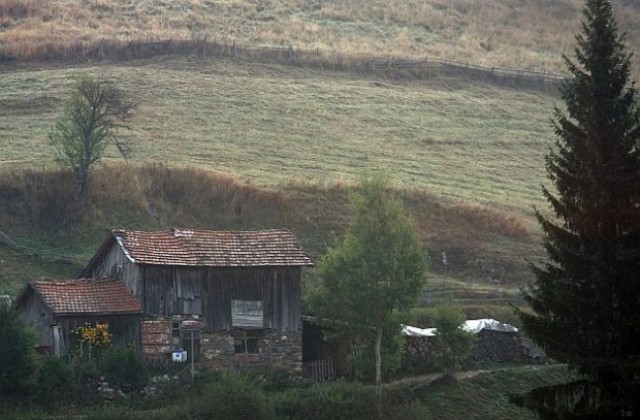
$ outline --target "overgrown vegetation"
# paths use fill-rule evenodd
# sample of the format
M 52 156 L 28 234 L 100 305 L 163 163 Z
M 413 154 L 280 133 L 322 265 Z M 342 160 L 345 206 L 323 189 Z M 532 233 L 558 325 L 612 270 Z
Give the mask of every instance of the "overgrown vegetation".
M 323 185 L 317 183 L 289 184 L 285 190 L 277 191 L 244 183 L 232 177 L 194 168 L 181 168 L 155 163 L 138 167 L 130 165 L 99 166 L 92 177 L 88 195 L 88 216 L 77 224 L 69 220 L 68 213 L 74 197 L 72 176 L 59 171 L 15 170 L 0 172 L 0 225 L 3 231 L 13 237 L 19 248 L 0 247 L 0 256 L 5 260 L 0 276 L 0 290 L 15 295 L 30 277 L 41 276 L 64 278 L 75 277 L 103 240 L 109 228 L 158 229 L 173 227 L 191 227 L 226 230 L 284 227 L 291 228 L 308 252 L 319 257 L 346 229 L 348 194 L 354 187 L 345 184 Z M 418 232 L 434 262 L 445 248 L 454 263 L 450 268 L 434 263 L 430 270 L 437 280 L 447 276 L 446 289 L 455 295 L 473 297 L 502 296 L 506 302 L 515 298 L 507 289 L 517 286 L 527 270 L 525 262 L 513 262 L 514 250 L 522 249 L 523 256 L 535 254 L 532 237 L 517 219 L 488 208 L 443 201 L 424 192 L 400 190 L 398 196 L 415 219 L 420 221 Z M 496 283 L 485 278 L 498 270 L 505 270 L 501 286 L 505 292 L 496 292 Z M 463 227 L 473 232 L 473 236 L 454 234 Z M 431 284 L 436 290 L 443 286 L 439 280 Z M 450 279 L 463 279 L 457 283 L 451 283 Z
M 0 301 L 0 343 L 0 358 L 3 362 L 0 366 L 0 395 L 20 394 L 27 391 L 32 383 L 37 367 L 33 348 L 36 342 L 36 332 L 27 325 L 19 314 L 10 306 Z
M 476 338 L 474 334 L 461 328 L 461 326 L 465 320 L 463 313 L 457 306 L 442 303 L 434 307 L 434 320 L 433 327 L 437 328 L 435 337 L 440 346 L 440 353 L 434 362 L 435 364 L 445 376 L 453 377 L 455 372 L 461 369 L 471 353 Z
M 154 397 L 138 398 L 133 396 L 106 404 L 88 400 L 71 405 L 67 403 L 48 405 L 39 400 L 28 406 L 2 404 L 7 401 L 0 398 L 0 415 L 21 419 L 38 419 L 44 415 L 83 416 L 90 419 L 223 419 L 231 417 L 239 418 L 278 419 L 368 419 L 377 418 L 374 387 L 357 382 L 313 383 L 290 382 L 288 375 L 265 374 L 245 372 L 210 372 L 197 376 L 194 387 L 170 382 L 159 385 L 161 393 Z M 533 419 L 532 413 L 508 403 L 509 397 L 513 392 L 523 392 L 536 386 L 552 384 L 572 378 L 564 366 L 544 366 L 505 368 L 463 379 L 431 382 L 428 378 L 416 378 L 386 385 L 383 403 L 383 418 L 393 420 L 436 418 L 447 419 L 483 418 L 494 419 L 510 418 Z M 58 391 L 67 389 L 57 378 L 66 376 L 64 365 L 54 360 L 48 360 L 51 382 L 46 389 L 56 389 L 51 395 L 62 398 L 67 394 Z

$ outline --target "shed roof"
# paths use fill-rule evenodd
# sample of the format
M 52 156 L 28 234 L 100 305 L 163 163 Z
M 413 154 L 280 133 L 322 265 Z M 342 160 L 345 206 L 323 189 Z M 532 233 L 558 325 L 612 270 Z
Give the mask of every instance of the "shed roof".
M 25 300 L 28 293 L 36 293 L 41 297 L 48 308 L 58 315 L 83 314 L 134 314 L 143 312 L 141 306 L 121 282 L 116 279 L 84 280 L 59 280 L 55 281 L 43 280 L 31 280 L 26 288 L 16 301 L 18 305 Z
M 313 260 L 303 250 L 293 234 L 287 229 L 278 229 L 255 231 L 217 231 L 173 228 L 167 230 L 150 232 L 122 230 L 112 230 L 113 237 L 130 260 L 136 263 L 159 265 L 226 267 L 267 266 L 313 266 Z

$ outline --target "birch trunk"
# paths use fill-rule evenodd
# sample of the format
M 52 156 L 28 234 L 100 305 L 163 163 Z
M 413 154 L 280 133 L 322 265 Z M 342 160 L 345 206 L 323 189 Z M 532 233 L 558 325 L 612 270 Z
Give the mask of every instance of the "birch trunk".
M 381 376 L 381 346 L 383 330 L 381 327 L 377 327 L 376 331 L 375 352 L 375 358 L 376 380 L 376 396 L 378 412 L 379 418 L 382 418 L 382 399 Z

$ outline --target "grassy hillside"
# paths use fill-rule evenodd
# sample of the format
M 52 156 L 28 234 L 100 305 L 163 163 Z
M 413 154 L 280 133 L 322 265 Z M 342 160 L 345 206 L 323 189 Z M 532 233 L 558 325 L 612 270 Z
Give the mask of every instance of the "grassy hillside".
M 573 34 L 578 27 L 581 0 L 558 0 L 541 3 L 535 0 L 371 0 L 364 3 L 354 0 L 142 0 L 133 2 L 126 0 L 68 0 L 63 2 L 28 0 L 1 0 L 0 5 L 0 49 L 8 56 L 31 58 L 72 43 L 81 43 L 106 39 L 214 39 L 224 42 L 248 45 L 291 45 L 298 48 L 350 55 L 384 55 L 408 58 L 436 57 L 489 66 L 519 68 L 563 72 L 561 53 L 572 53 Z M 628 39 L 632 48 L 640 46 L 640 29 L 637 23 L 640 13 L 638 2 L 631 0 L 614 1 L 622 30 L 628 31 Z M 640 59 L 636 56 L 634 60 L 636 70 Z
M 561 72 L 560 55 L 571 47 L 579 16 L 579 1 L 565 0 L 539 6 L 537 2 L 459 0 L 455 2 L 427 0 L 423 2 L 374 0 L 365 7 L 355 1 L 176 1 L 72 0 L 68 1 L 0 0 L 0 230 L 15 238 L 19 248 L 0 247 L 0 290 L 14 294 L 29 276 L 73 276 L 102 241 L 109 227 L 150 229 L 184 225 L 215 229 L 290 227 L 314 256 L 320 256 L 345 227 L 347 195 L 362 173 L 385 171 L 415 218 L 430 255 L 432 284 L 470 296 L 502 300 L 531 278 L 525 262 L 542 256 L 532 206 L 545 207 L 539 187 L 544 178 L 543 155 L 553 138 L 549 120 L 556 97 L 549 92 L 489 84 L 440 73 L 424 75 L 423 79 L 386 77 L 254 61 L 243 58 L 165 57 L 117 62 L 66 64 L 38 61 L 50 52 L 106 40 L 209 39 L 249 46 L 288 45 L 325 55 L 367 57 L 385 55 L 403 58 L 438 57 L 476 64 Z M 138 105 L 129 132 L 124 133 L 132 147 L 132 158 L 124 165 L 114 150 L 109 150 L 93 181 L 90 212 L 82 222 L 74 223 L 67 177 L 58 171 L 46 136 L 61 110 L 74 74 L 80 72 L 102 74 L 114 80 Z M 640 12 L 633 1 L 616 3 L 622 29 L 627 30 L 631 50 L 640 38 L 633 22 Z M 450 265 L 440 263 L 444 251 Z
M 0 125 L 2 133 L 3 198 L 0 229 L 39 244 L 36 248 L 70 257 L 74 264 L 87 259 L 103 239 L 107 227 L 198 226 L 217 229 L 285 226 L 292 228 L 314 255 L 321 255 L 330 241 L 340 234 L 348 217 L 345 206 L 347 190 L 365 172 L 386 171 L 414 214 L 432 257 L 432 276 L 458 281 L 457 288 L 480 284 L 486 287 L 519 286 L 529 278 L 525 258 L 540 255 L 531 205 L 540 203 L 539 183 L 543 180 L 542 154 L 552 138 L 549 118 L 554 98 L 543 92 L 499 87 L 443 76 L 424 81 L 398 81 L 302 68 L 225 60 L 160 58 L 152 60 L 89 66 L 46 66 L 11 67 L 0 80 Z M 67 96 L 71 77 L 80 70 L 112 77 L 139 105 L 127 135 L 134 152 L 125 166 L 112 166 L 122 160 L 110 149 L 105 160 L 109 166 L 95 174 L 92 225 L 67 228 L 70 196 L 51 185 L 63 185 L 46 136 Z M 236 223 L 235 195 L 245 191 L 264 196 L 250 214 L 246 203 L 242 205 L 243 223 Z M 149 169 L 160 164 L 174 168 L 195 167 L 206 171 L 174 172 L 177 188 L 159 189 L 167 174 Z M 160 210 L 160 223 L 151 217 L 149 205 Z M 451 263 L 448 268 L 439 263 L 443 250 Z M 32 270 L 22 265 L 22 282 Z M 224 174 L 222 184 L 215 174 Z
M 243 183 L 230 176 L 216 175 L 203 169 L 176 167 L 154 163 L 146 165 L 107 165 L 95 172 L 90 186 L 88 215 L 74 222 L 73 190 L 70 176 L 57 170 L 6 170 L 0 172 L 0 227 L 16 242 L 14 248 L 0 246 L 0 258 L 3 262 L 0 272 L 0 292 L 15 294 L 30 277 L 45 275 L 52 277 L 75 276 L 105 238 L 109 228 L 162 229 L 174 226 L 225 230 L 285 227 L 293 231 L 310 254 L 317 258 L 342 234 L 348 220 L 347 202 L 351 187 L 344 184 L 290 183 L 278 190 Z M 401 190 L 397 193 L 415 219 L 430 258 L 430 279 L 432 291 L 424 299 L 441 298 L 444 289 L 454 290 L 458 297 L 506 301 L 514 298 L 512 289 L 529 276 L 523 256 L 539 254 L 539 249 L 525 225 L 517 218 L 490 208 L 446 200 L 419 190 Z M 445 267 L 439 260 L 443 250 L 447 253 L 450 264 Z M 313 281 L 308 270 L 306 281 Z
M 229 60 L 158 59 L 88 67 L 49 67 L 21 68 L 5 73 L 0 81 L 0 125 L 3 129 L 3 152 L 0 158 L 4 167 L 53 167 L 54 163 L 47 135 L 61 109 L 73 74 L 79 71 L 102 73 L 114 79 L 139 104 L 128 136 L 133 147 L 132 163 L 159 161 L 181 165 L 186 164 L 234 174 L 242 180 L 262 185 L 284 185 L 301 181 L 352 182 L 365 170 L 384 170 L 391 173 L 400 188 L 425 188 L 433 194 L 518 211 L 518 216 L 531 214 L 531 204 L 539 202 L 539 182 L 543 179 L 542 155 L 552 137 L 549 120 L 554 99 L 546 93 L 491 86 L 443 76 L 424 81 L 398 81 L 358 77 L 342 73 L 283 66 L 237 62 Z M 109 157 L 117 159 L 115 148 Z

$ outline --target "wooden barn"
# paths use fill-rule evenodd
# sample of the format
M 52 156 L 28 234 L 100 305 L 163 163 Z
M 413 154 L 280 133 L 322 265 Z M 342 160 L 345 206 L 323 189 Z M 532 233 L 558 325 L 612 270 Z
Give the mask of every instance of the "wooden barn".
M 225 367 L 249 364 L 268 364 L 300 371 L 302 356 L 301 293 L 301 268 L 313 265 L 312 259 L 303 251 L 293 234 L 288 230 L 240 231 L 219 231 L 171 229 L 152 232 L 114 230 L 85 268 L 83 277 L 102 278 L 117 277 L 138 301 L 147 317 L 170 319 L 172 327 L 171 345 L 187 349 L 193 345 L 195 359 L 207 367 Z M 200 320 L 201 330 L 194 332 L 188 321 Z
M 74 335 L 72 331 L 78 327 L 88 323 L 94 326 L 98 323 L 107 323 L 115 345 L 125 345 L 132 344 L 138 346 L 140 342 L 139 325 L 142 308 L 135 299 L 117 279 L 104 279 L 99 281 L 85 280 L 63 280 L 57 281 L 31 280 L 18 297 L 15 304 L 26 321 L 39 332 L 38 347 L 40 352 L 48 354 L 67 355 L 73 350 Z

